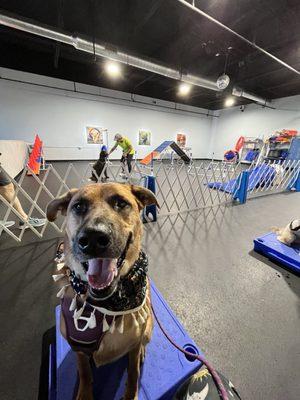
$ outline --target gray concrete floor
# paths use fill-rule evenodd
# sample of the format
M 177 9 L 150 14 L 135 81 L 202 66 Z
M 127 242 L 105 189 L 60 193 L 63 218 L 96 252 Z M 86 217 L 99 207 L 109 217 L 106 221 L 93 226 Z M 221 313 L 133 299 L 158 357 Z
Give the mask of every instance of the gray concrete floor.
M 150 256 L 150 275 L 190 334 L 215 366 L 235 383 L 244 400 L 298 400 L 300 391 L 300 332 L 299 313 L 300 278 L 252 252 L 252 239 L 269 231 L 272 225 L 284 225 L 299 214 L 300 194 L 290 193 L 250 200 L 246 205 L 213 208 L 191 213 L 161 218 L 158 222 L 145 225 L 144 247 Z M 5 235 L 0 236 L 0 268 L 1 312 L 0 339 L 2 353 L 0 360 L 0 400 L 30 400 L 38 398 L 39 377 L 42 353 L 43 334 L 54 326 L 54 307 L 57 303 L 56 290 L 51 278 L 55 250 L 58 239 L 56 234 L 50 227 L 44 240 L 37 240 L 30 232 L 26 232 L 23 242 L 18 245 Z
M 300 194 L 290 193 L 270 196 L 251 200 L 245 205 L 232 206 L 209 209 L 198 212 L 173 216 L 146 226 L 145 245 L 151 260 L 150 265 L 150 274 L 184 326 L 214 365 L 235 383 L 244 400 L 298 400 L 300 391 L 300 325 L 299 321 L 300 309 L 300 282 L 299 278 L 261 256 L 253 252 L 252 239 L 269 231 L 272 225 L 283 226 L 290 220 L 299 215 Z

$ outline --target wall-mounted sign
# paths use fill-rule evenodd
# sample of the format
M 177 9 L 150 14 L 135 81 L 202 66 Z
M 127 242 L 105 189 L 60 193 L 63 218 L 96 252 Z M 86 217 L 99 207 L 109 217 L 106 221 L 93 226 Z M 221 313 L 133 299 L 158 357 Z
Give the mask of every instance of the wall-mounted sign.
M 98 127 L 86 127 L 86 140 L 87 144 L 107 144 L 107 129 L 102 128 Z
M 138 144 L 144 146 L 150 146 L 151 144 L 151 133 L 150 131 L 140 130 L 139 133 Z
M 181 147 L 185 147 L 186 145 L 186 135 L 181 133 L 182 134 L 177 134 L 177 144 Z

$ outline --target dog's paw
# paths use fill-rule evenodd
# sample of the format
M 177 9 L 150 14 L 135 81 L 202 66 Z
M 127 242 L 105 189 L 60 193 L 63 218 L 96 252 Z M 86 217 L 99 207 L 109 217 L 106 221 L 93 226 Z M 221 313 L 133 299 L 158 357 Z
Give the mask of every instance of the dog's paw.
M 128 390 L 128 392 L 126 392 L 124 396 L 123 396 L 121 400 L 138 400 L 138 393 L 133 394 L 131 391 L 131 394 Z
M 88 387 L 89 388 L 85 387 L 81 389 L 79 387 L 78 393 L 76 399 L 77 400 L 94 400 L 92 388 Z
M 142 346 L 140 354 L 140 364 L 142 365 L 144 363 L 145 357 L 145 353 L 146 351 L 145 346 Z

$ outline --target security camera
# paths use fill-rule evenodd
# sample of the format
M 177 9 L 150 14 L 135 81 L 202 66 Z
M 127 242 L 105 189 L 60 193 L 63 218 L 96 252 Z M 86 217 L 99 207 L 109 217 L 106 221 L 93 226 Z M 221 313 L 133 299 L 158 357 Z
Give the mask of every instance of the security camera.
M 245 106 L 241 105 L 240 107 L 240 111 L 243 112 L 245 111 Z

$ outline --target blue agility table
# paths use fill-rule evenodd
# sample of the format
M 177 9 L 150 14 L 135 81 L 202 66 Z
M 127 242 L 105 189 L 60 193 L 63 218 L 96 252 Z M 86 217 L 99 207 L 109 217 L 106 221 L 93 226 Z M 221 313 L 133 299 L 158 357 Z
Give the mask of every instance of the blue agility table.
M 278 241 L 275 233 L 269 233 L 265 235 L 254 239 L 254 250 L 259 253 L 281 264 L 288 269 L 295 273 L 300 274 L 300 245 L 288 246 Z
M 142 368 L 140 381 L 139 400 L 171 400 L 180 385 L 200 368 L 201 364 L 197 361 L 189 361 L 186 356 L 173 347 L 165 337 L 155 321 L 152 340 L 147 347 L 145 361 Z M 49 376 L 50 380 L 49 387 L 49 400 L 75 400 L 78 384 L 76 365 L 76 356 L 60 333 L 59 329 L 60 323 L 60 307 L 56 307 L 56 343 L 50 349 L 51 358 Z M 93 370 L 94 378 L 94 392 L 95 400 L 120 400 L 125 390 L 127 357 L 124 357 L 116 362 Z M 175 342 L 188 351 L 195 354 L 200 354 L 200 351 L 179 322 L 153 283 L 151 283 L 152 303 L 161 323 Z

